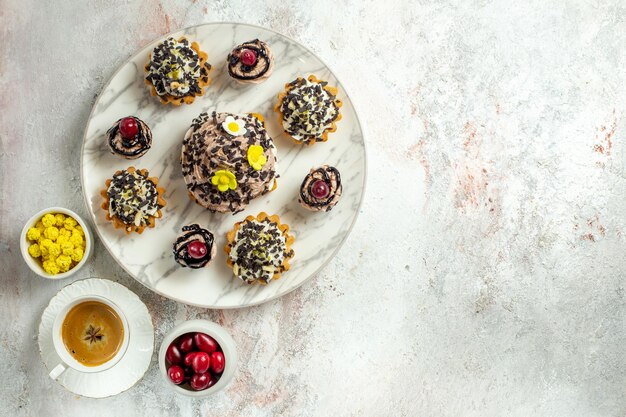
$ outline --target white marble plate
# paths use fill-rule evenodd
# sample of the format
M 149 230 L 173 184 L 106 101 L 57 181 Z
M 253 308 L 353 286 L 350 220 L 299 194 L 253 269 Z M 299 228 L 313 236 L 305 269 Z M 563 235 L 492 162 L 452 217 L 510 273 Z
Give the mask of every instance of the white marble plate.
M 308 49 L 292 40 L 271 30 L 246 24 L 212 23 L 189 28 L 170 34 L 177 38 L 183 35 L 198 42 L 203 50 L 207 52 L 213 69 L 209 74 L 213 81 L 202 97 L 198 97 L 193 104 L 176 107 L 162 104 L 150 94 L 143 80 L 148 54 L 161 39 L 155 41 L 136 54 L 116 72 L 97 99 L 86 127 L 81 163 L 83 193 L 97 232 L 105 246 L 121 266 L 140 282 L 160 294 L 184 303 L 212 308 L 236 308 L 259 304 L 288 293 L 316 274 L 336 253 L 348 235 L 356 219 L 363 196 L 366 172 L 365 148 L 361 126 L 354 108 L 343 87 L 326 65 Z M 253 201 L 244 212 L 236 214 L 212 214 L 190 200 L 181 172 L 180 153 L 182 138 L 192 121 L 201 111 L 215 111 L 241 113 L 257 112 L 265 115 L 267 128 L 277 147 L 280 179 L 276 190 Z M 234 278 L 226 263 L 224 251 L 225 235 L 235 222 L 262 211 L 279 215 L 282 221 L 290 225 L 296 238 L 292 267 L 281 279 L 266 286 L 249 286 Z M 283 90 L 285 82 L 313 74 L 339 88 L 338 96 L 344 103 L 337 131 L 331 134 L 328 142 L 306 147 L 295 145 L 284 135 L 273 108 L 278 93 Z M 167 204 L 163 219 L 158 220 L 154 229 L 129 236 L 106 221 L 99 193 L 115 171 L 130 166 L 148 169 L 151 175 L 159 176 L 159 185 L 165 187 Z M 256 38 L 267 41 L 275 57 L 275 70 L 270 79 L 259 85 L 239 85 L 227 75 L 226 56 L 235 45 Z M 329 213 L 311 213 L 300 207 L 297 200 L 300 184 L 310 168 L 327 163 L 338 168 L 342 176 L 344 194 L 338 205 Z M 210 267 L 197 270 L 182 268 L 175 263 L 171 246 L 181 227 L 191 223 L 197 223 L 215 232 L 219 254 Z M 108 152 L 103 134 L 117 119 L 134 114 L 146 122 L 153 131 L 153 146 L 147 154 L 135 161 L 129 161 Z
M 154 330 L 151 317 L 146 307 L 137 295 L 122 285 L 112 281 L 103 279 L 92 278 L 77 281 L 63 288 L 53 297 L 43 313 L 39 327 L 38 344 L 43 361 L 49 373 L 61 361 L 55 350 L 52 338 L 52 329 L 57 314 L 69 302 L 77 297 L 87 295 L 99 295 L 113 301 L 126 315 L 129 325 L 130 340 L 126 353 L 119 362 L 109 369 L 95 373 L 83 373 L 69 368 L 57 379 L 60 384 L 73 393 L 87 397 L 102 398 L 118 394 L 134 386 L 144 375 L 150 364 L 154 347 Z

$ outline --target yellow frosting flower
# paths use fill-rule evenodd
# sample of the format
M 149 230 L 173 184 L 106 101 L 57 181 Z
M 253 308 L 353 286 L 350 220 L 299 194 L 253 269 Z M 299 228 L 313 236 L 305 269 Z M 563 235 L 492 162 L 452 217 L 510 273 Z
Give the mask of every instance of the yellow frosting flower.
M 54 226 L 56 224 L 56 220 L 53 214 L 48 213 L 42 217 L 41 221 L 44 227 L 46 227 L 46 228 Z
M 55 219 L 55 225 L 58 227 L 62 227 L 64 224 L 65 219 L 65 215 L 61 214 L 62 213 L 58 213 L 54 215 Z
M 68 236 L 64 234 L 63 235 L 63 230 L 65 230 L 66 229 L 61 229 L 59 235 L 59 236 L 56 241 L 58 243 L 61 245 L 62 245 L 69 242 L 69 237 L 72 235 Z
M 73 229 L 74 232 L 74 230 L 76 231 L 82 236 L 84 236 L 84 232 L 81 226 L 80 225 L 76 225 Z
M 69 229 L 73 229 L 77 224 L 77 222 L 74 218 L 70 217 L 67 217 L 64 222 L 64 227 L 69 230 Z
M 31 227 L 27 232 L 27 238 L 32 241 L 37 241 L 41 236 L 41 232 L 38 228 L 34 227 Z
M 263 153 L 264 151 L 262 146 L 258 145 L 251 145 L 247 151 L 247 157 L 248 161 L 252 167 L 256 170 L 261 170 L 263 166 L 267 163 L 267 160 Z
M 47 227 L 44 231 L 44 235 L 45 237 L 54 241 L 58 238 L 59 234 L 59 230 L 57 227 L 51 226 L 52 227 Z
M 50 246 L 53 242 L 49 239 L 44 238 L 39 240 L 39 244 L 42 254 L 42 256 L 47 256 L 48 254 L 48 250 Z
M 43 224 L 41 220 L 36 223 L 35 228 L 39 229 L 42 234 L 45 229 L 45 226 Z
M 50 260 L 45 260 L 43 263 L 43 270 L 52 275 L 59 274 L 60 270 L 59 266 L 56 264 L 55 260 L 49 259 Z
M 81 261 L 84 255 L 84 252 L 82 248 L 78 247 L 79 248 L 74 248 L 74 249 L 71 255 L 72 260 L 78 263 L 79 262 Z
M 233 190 L 237 188 L 237 183 L 235 175 L 231 172 L 226 170 L 217 170 L 211 180 L 212 184 L 217 186 L 220 192 L 224 192 L 229 189 Z
M 58 257 L 61 253 L 61 248 L 59 244 L 54 242 L 50 244 L 48 248 L 48 253 L 50 257 L 50 258 L 54 258 Z
M 65 272 L 69 270 L 72 264 L 72 260 L 70 256 L 66 255 L 60 255 L 55 261 L 57 265 L 60 269 L 61 271 Z
M 29 253 L 31 257 L 38 258 L 42 255 L 41 250 L 38 244 L 36 243 L 31 245 L 30 245 L 28 249 L 28 253 Z
M 57 238 L 57 242 L 60 237 L 70 238 L 72 234 L 72 231 L 65 228 L 61 228 L 59 231 L 59 238 Z

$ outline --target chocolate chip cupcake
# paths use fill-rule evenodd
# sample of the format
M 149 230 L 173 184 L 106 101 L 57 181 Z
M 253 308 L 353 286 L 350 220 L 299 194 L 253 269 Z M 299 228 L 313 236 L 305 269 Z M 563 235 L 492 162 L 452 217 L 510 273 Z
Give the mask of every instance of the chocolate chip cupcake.
M 209 85 L 211 81 L 208 75 L 212 67 L 207 61 L 208 55 L 200 49 L 198 44 L 183 37 L 177 40 L 169 37 L 157 45 L 149 56 L 149 61 L 144 68 L 146 73 L 145 82 L 150 88 L 152 95 L 158 97 L 163 104 L 181 105 L 181 103 L 192 104 L 196 96 L 204 95 L 204 88 Z
M 312 211 L 329 211 L 336 205 L 340 198 L 342 193 L 342 185 L 339 171 L 334 167 L 328 165 L 324 165 L 320 167 L 311 169 L 301 184 L 299 198 L 298 200 L 303 207 Z
M 106 212 L 106 219 L 112 221 L 115 227 L 124 229 L 128 235 L 133 231 L 141 234 L 146 227 L 154 228 L 155 219 L 163 217 L 161 210 L 166 204 L 163 195 L 165 190 L 157 186 L 159 180 L 155 177 L 149 177 L 147 169 L 137 170 L 132 166 L 125 170 L 117 171 L 112 178 L 105 181 L 106 188 L 100 192 L 105 200 L 101 206 Z
M 260 83 L 268 79 L 273 71 L 274 63 L 274 59 L 268 46 L 265 42 L 257 39 L 243 43 L 234 48 L 229 54 L 227 58 L 228 70 L 230 76 L 240 83 Z
M 191 224 L 182 228 L 182 232 L 173 245 L 173 250 L 175 261 L 182 266 L 197 269 L 207 266 L 215 257 L 216 251 L 214 235 L 209 230 L 202 228 L 197 224 Z
M 279 94 L 277 103 L 274 109 L 279 114 L 279 120 L 286 134 L 297 143 L 310 145 L 328 140 L 328 134 L 337 130 L 336 122 L 341 119 L 340 109 L 342 102 L 336 97 L 338 90 L 334 87 L 329 86 L 327 82 L 317 79 L 315 75 L 311 75 L 306 79 L 299 77 L 295 80 L 285 85 L 285 91 Z
M 277 170 L 276 148 L 265 128 L 260 115 L 220 113 L 201 113 L 193 122 L 183 141 L 181 157 L 182 172 L 190 195 L 197 203 L 213 212 L 241 212 L 251 200 L 276 188 Z
M 267 284 L 271 281 L 280 278 L 281 274 L 290 268 L 289 260 L 294 257 L 294 251 L 290 248 L 295 240 L 294 236 L 289 234 L 289 225 L 281 224 L 278 215 L 269 216 L 263 212 L 255 216 L 248 216 L 242 221 L 235 224 L 233 229 L 227 233 L 227 244 L 224 249 L 227 255 L 227 265 L 232 268 L 234 275 L 247 284 Z
M 106 134 L 108 146 L 113 154 L 119 155 L 129 160 L 136 159 L 142 156 L 150 149 L 152 142 L 152 133 L 149 127 L 143 121 L 136 117 L 132 116 L 128 116 L 120 119 L 108 130 Z

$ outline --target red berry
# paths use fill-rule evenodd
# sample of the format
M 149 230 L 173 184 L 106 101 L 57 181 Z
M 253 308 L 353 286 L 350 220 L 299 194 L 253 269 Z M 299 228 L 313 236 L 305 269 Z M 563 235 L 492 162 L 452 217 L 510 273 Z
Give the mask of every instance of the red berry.
M 250 49 L 243 49 L 240 53 L 240 59 L 243 64 L 247 66 L 251 66 L 255 64 L 256 63 L 257 57 L 256 52 Z
M 176 345 L 172 343 L 168 347 L 166 351 L 165 357 L 166 359 L 170 364 L 175 365 L 180 364 L 183 360 L 182 354 Z
M 120 120 L 119 125 L 119 130 L 122 136 L 128 139 L 133 138 L 137 135 L 138 131 L 138 127 L 136 119 L 133 117 L 125 117 Z
M 211 362 L 210 360 L 211 369 L 213 372 L 219 374 L 223 372 L 225 367 L 225 358 L 223 353 L 221 352 L 213 352 L 211 355 Z
M 182 336 L 179 341 L 179 348 L 182 352 L 186 353 L 190 352 L 195 349 L 194 348 L 193 335 L 189 333 Z
M 325 198 L 329 195 L 330 191 L 330 189 L 328 185 L 325 181 L 321 180 L 317 180 L 312 184 L 311 188 L 311 192 L 314 197 L 320 199 Z
M 197 352 L 192 359 L 191 364 L 193 368 L 196 373 L 203 373 L 207 372 L 210 367 L 211 363 L 211 357 L 208 353 L 204 352 Z
M 204 373 L 197 373 L 192 376 L 190 381 L 190 385 L 192 389 L 197 391 L 207 389 L 211 383 L 212 378 L 208 371 Z
M 187 250 L 191 258 L 196 259 L 202 259 L 207 253 L 207 248 L 205 243 L 198 240 L 194 240 L 187 245 Z
M 196 346 L 199 350 L 210 354 L 216 351 L 219 346 L 217 342 L 210 336 L 206 334 L 202 333 L 196 333 L 194 336 L 194 341 Z
M 168 370 L 168 375 L 171 381 L 175 384 L 180 384 L 184 381 L 185 377 L 184 371 L 181 367 L 177 365 L 172 365 Z
M 184 363 L 185 367 L 189 367 L 192 365 L 192 361 L 197 352 L 191 352 L 185 355 L 183 363 Z

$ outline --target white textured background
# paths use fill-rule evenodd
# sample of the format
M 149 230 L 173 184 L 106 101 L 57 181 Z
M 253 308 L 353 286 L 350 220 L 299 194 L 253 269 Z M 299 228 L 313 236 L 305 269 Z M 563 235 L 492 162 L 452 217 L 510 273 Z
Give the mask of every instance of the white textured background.
M 626 95 L 626 4 L 619 0 L 597 0 L 319 1 L 143 1 L 139 2 L 0 0 L 0 168 L 0 278 L 0 416 L 221 416 L 626 416 L 626 200 Z M 282 299 L 248 310 L 219 312 L 187 307 L 154 295 L 124 273 L 99 244 L 92 261 L 79 275 L 109 277 L 137 291 L 154 316 L 157 344 L 176 321 L 202 316 L 219 322 L 231 331 L 241 352 L 241 365 L 235 381 L 225 392 L 201 401 L 173 395 L 161 381 L 155 362 L 139 385 L 113 399 L 95 400 L 76 397 L 48 379 L 36 350 L 35 331 L 44 305 L 67 281 L 54 283 L 37 278 L 21 261 L 17 241 L 22 224 L 35 210 L 59 204 L 86 214 L 79 191 L 79 157 L 82 134 L 94 98 L 113 71 L 137 49 L 175 28 L 218 20 L 253 22 L 289 35 L 317 52 L 335 71 L 348 90 L 366 127 L 369 156 L 369 182 L 361 217 L 338 257 L 314 280 Z

